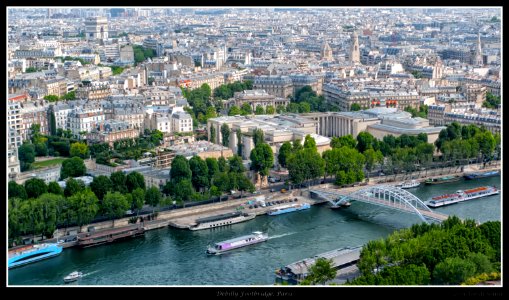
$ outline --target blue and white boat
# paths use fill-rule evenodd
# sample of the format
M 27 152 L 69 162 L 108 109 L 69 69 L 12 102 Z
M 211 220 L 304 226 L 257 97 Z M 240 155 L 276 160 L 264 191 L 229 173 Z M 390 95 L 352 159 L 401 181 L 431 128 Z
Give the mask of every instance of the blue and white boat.
M 496 176 L 500 174 L 500 171 L 496 170 L 497 171 L 480 172 L 476 172 L 464 175 L 465 179 L 470 180 L 479 178 L 483 178 L 487 177 Z
M 309 203 L 303 203 L 301 204 L 295 204 L 285 205 L 273 208 L 267 211 L 267 214 L 272 216 L 301 210 L 307 209 L 311 208 Z
M 45 244 L 40 244 L 27 246 L 15 249 L 9 251 L 8 266 L 9 269 L 21 266 L 38 261 L 49 258 L 57 256 L 62 252 L 62 246 L 57 244 L 51 243 L 47 243 Z

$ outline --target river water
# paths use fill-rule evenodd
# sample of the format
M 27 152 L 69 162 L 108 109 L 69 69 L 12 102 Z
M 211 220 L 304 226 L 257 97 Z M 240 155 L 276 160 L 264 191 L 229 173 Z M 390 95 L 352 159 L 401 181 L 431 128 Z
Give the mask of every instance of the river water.
M 274 274 L 275 269 L 293 262 L 324 252 L 343 247 L 363 245 L 370 240 L 384 238 L 395 230 L 407 227 L 421 220 L 416 216 L 358 202 L 352 202 L 351 208 L 331 211 L 326 204 L 313 206 L 308 210 L 274 216 L 261 215 L 253 220 L 226 227 L 209 230 L 194 231 L 165 228 L 149 231 L 142 237 L 87 249 L 70 248 L 64 250 L 60 256 L 8 271 L 8 285 L 63 285 L 63 277 L 76 270 L 83 272 L 84 276 L 73 285 L 272 285 L 275 279 Z M 436 211 L 450 215 L 455 214 L 462 218 L 472 218 L 482 222 L 490 220 L 501 220 L 501 194 L 435 209 Z M 205 252 L 207 245 L 250 233 L 254 231 L 268 232 L 270 238 L 267 242 L 243 248 L 218 256 L 207 256 Z M 430 186 L 421 185 L 420 187 L 408 190 L 424 201 L 432 196 L 485 185 L 495 185 L 500 188 L 501 176 Z

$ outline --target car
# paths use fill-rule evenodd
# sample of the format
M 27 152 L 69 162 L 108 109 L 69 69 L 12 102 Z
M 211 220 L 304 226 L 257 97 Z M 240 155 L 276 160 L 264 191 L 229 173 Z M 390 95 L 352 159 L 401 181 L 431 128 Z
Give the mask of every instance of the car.
M 270 191 L 271 192 L 275 192 L 275 189 L 271 188 Z
M 286 193 L 287 190 L 283 188 L 282 190 L 281 188 L 281 193 Z

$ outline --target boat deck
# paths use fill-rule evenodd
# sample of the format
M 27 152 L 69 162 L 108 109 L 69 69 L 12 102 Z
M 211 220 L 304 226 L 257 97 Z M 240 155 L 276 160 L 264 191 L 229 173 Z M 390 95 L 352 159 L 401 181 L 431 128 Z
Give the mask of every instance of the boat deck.
M 342 248 L 323 253 L 315 256 L 311 258 L 307 258 L 303 260 L 287 265 L 286 268 L 289 268 L 296 276 L 302 275 L 308 273 L 308 269 L 313 265 L 318 258 L 332 259 L 332 265 L 334 268 L 360 260 L 360 253 L 363 247 L 356 247 L 354 248 Z

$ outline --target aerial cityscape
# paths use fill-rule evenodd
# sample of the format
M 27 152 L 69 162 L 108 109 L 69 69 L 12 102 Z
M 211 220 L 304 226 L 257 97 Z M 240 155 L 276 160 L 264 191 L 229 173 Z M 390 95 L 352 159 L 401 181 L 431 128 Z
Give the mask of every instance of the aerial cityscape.
M 143 7 L 11 7 L 7 7 L 7 109 L 8 197 L 7 284 L 11 286 L 252 286 L 312 285 L 325 286 L 501 286 L 502 78 L 502 7 L 371 7 Z

